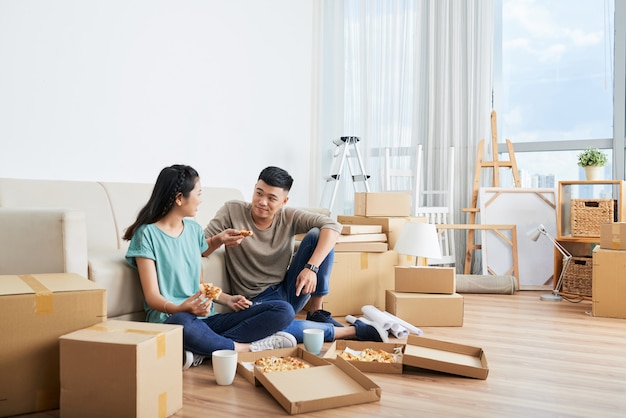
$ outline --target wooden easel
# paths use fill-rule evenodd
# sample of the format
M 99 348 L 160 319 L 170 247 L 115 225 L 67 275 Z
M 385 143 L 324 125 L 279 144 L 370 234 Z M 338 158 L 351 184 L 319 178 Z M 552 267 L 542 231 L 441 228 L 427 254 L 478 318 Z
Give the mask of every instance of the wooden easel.
M 496 112 L 492 110 L 491 115 L 491 128 L 492 136 L 491 141 L 493 157 L 493 161 L 486 161 L 483 159 L 484 149 L 484 138 L 479 142 L 477 156 L 471 203 L 471 207 L 462 209 L 463 212 L 469 213 L 469 219 L 468 224 L 476 224 L 476 219 L 477 215 L 480 210 L 477 206 L 478 202 L 479 189 L 481 184 L 481 169 L 492 169 L 492 187 L 500 187 L 500 177 L 499 172 L 500 168 L 511 168 L 515 187 L 521 187 L 521 186 L 512 144 L 509 139 L 505 139 L 509 156 L 509 161 L 498 161 L 498 144 L 497 135 Z M 467 232 L 466 253 L 464 268 L 464 274 L 471 274 L 471 262 L 475 250 L 481 249 L 481 245 L 474 242 L 475 238 L 475 230 L 470 228 Z

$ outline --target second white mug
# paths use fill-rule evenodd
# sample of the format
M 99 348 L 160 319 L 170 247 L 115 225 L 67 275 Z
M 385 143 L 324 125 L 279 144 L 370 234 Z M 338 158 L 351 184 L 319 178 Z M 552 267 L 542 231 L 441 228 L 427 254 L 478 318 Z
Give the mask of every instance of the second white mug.
M 323 345 L 324 339 L 324 330 L 320 329 L 303 329 L 303 340 L 305 348 L 307 351 L 315 355 L 319 354 Z

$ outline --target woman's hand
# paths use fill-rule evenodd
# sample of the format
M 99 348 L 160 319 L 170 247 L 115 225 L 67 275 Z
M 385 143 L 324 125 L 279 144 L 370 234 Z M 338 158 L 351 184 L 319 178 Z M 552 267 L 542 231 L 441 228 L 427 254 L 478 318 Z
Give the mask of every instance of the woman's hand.
M 223 299 L 228 299 L 225 301 L 226 305 L 236 312 L 244 310 L 251 306 L 252 302 L 245 297 L 241 295 L 228 295 L 224 294 Z
M 196 315 L 194 316 L 203 317 L 209 315 L 212 304 L 212 300 L 205 297 L 204 293 L 202 291 L 198 291 L 198 292 L 187 299 L 180 305 L 181 310 Z

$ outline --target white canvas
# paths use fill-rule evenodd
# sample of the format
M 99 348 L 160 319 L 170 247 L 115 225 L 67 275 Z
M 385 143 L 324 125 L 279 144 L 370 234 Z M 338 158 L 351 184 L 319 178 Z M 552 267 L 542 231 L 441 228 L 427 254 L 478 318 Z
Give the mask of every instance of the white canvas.
M 479 192 L 480 212 L 480 223 L 485 224 L 516 224 L 519 274 L 518 281 L 521 289 L 533 289 L 552 288 L 554 269 L 554 246 L 547 237 L 541 235 L 537 241 L 533 241 L 527 236 L 527 232 L 543 224 L 550 235 L 556 238 L 556 194 L 555 189 L 526 189 L 480 188 Z M 511 246 L 507 245 L 494 231 L 483 231 L 481 235 L 483 274 L 504 274 L 511 269 L 513 262 L 513 256 Z M 511 231 L 499 231 L 504 235 L 511 238 Z

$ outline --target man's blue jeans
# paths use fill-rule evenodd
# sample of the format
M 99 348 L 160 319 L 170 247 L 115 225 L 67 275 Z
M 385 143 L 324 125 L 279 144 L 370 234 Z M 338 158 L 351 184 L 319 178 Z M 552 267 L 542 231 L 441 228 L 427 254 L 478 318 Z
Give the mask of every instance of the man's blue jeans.
M 312 294 L 302 294 L 296 297 L 296 283 L 297 277 L 302 270 L 310 258 L 318 242 L 320 232 L 319 228 L 313 228 L 304 237 L 288 269 L 284 279 L 281 283 L 271 286 L 255 297 L 252 302 L 270 301 L 273 300 L 281 300 L 289 302 L 296 313 L 300 312 L 304 307 L 310 298 Z M 296 338 L 298 342 L 302 342 L 302 331 L 307 328 L 318 328 L 324 330 L 325 341 L 334 341 L 334 327 L 332 324 L 301 320 L 294 320 L 284 331 L 288 332 Z M 334 260 L 334 251 L 331 251 L 319 267 L 317 275 L 317 284 L 316 289 L 313 295 L 318 296 L 326 296 L 329 292 L 329 284 L 330 276 Z

